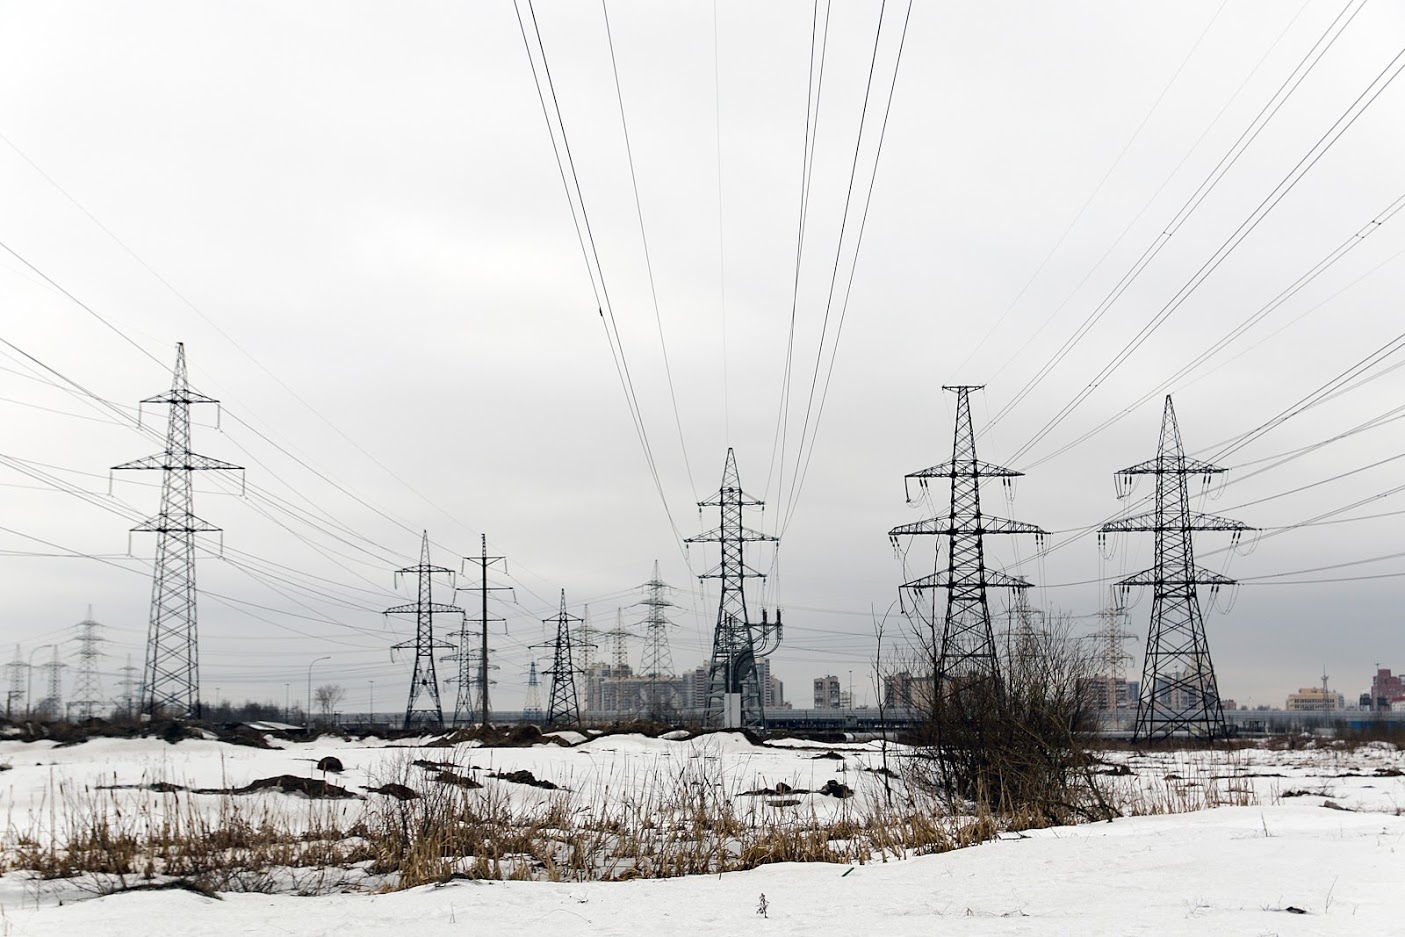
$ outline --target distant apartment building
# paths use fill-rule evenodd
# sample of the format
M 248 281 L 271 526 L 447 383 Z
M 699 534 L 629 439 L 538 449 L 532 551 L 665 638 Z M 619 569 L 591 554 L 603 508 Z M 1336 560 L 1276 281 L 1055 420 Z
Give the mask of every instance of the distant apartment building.
M 1400 675 L 1394 675 L 1390 669 L 1379 668 L 1373 676 L 1369 695 L 1363 701 L 1371 710 L 1384 711 L 1391 710 L 1398 703 L 1405 703 L 1405 683 Z
M 1119 678 L 1114 680 L 1104 676 L 1085 677 L 1077 680 L 1077 691 L 1080 697 L 1088 707 L 1096 711 L 1110 711 L 1136 707 L 1139 683 Z
M 1286 697 L 1285 710 L 1292 712 L 1334 712 L 1345 708 L 1345 701 L 1340 694 L 1320 686 L 1302 688 Z
M 691 710 L 701 710 L 706 708 L 709 679 L 709 665 L 706 663 L 680 676 L 680 708 Z M 756 661 L 757 674 L 763 710 L 791 709 L 791 705 L 785 701 L 783 682 L 772 675 L 769 659 L 761 658 Z
M 885 708 L 900 709 L 930 709 L 933 700 L 931 675 L 915 676 L 908 671 L 885 675 L 883 679 L 883 700 Z
M 836 675 L 828 675 L 815 678 L 813 682 L 814 692 L 814 710 L 835 710 L 843 708 L 842 703 L 843 694 L 841 682 Z

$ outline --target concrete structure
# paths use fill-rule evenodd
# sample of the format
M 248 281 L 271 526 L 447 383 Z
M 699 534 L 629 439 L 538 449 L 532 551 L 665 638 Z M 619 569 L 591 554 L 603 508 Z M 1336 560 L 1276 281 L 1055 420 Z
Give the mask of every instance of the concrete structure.
M 1405 702 L 1405 683 L 1400 675 L 1394 675 L 1390 669 L 1378 668 L 1372 679 L 1370 694 L 1365 701 L 1371 710 L 1390 711 L 1397 702 Z
M 842 708 L 842 686 L 838 677 L 834 675 L 828 675 L 815 678 L 813 682 L 814 690 L 814 709 L 819 710 Z
M 1118 710 L 1136 710 L 1139 682 L 1100 675 L 1086 678 L 1079 678 L 1077 682 L 1078 694 L 1093 709 L 1100 712 Z
M 1286 697 L 1285 712 L 1335 712 L 1345 708 L 1345 703 L 1341 695 L 1322 687 L 1305 687 Z

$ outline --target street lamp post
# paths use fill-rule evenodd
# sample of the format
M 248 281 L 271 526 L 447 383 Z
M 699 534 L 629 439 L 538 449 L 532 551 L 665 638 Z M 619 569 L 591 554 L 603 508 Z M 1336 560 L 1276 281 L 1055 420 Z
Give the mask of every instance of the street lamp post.
M 313 666 L 318 662 L 331 659 L 331 655 L 325 655 L 315 659 L 309 663 L 307 675 L 307 703 L 306 716 L 309 724 L 311 720 L 312 698 L 311 677 Z
M 51 648 L 55 646 L 51 643 L 38 646 L 32 649 L 29 655 L 27 666 L 27 679 L 25 703 L 25 710 L 26 718 L 30 718 L 32 711 L 32 686 L 33 664 L 33 657 L 36 652 L 45 648 Z
M 285 682 L 285 707 L 284 714 L 285 722 L 290 721 L 290 682 Z
M 374 681 L 372 678 L 369 682 L 370 688 L 370 695 L 368 719 L 368 723 L 372 726 L 374 725 Z

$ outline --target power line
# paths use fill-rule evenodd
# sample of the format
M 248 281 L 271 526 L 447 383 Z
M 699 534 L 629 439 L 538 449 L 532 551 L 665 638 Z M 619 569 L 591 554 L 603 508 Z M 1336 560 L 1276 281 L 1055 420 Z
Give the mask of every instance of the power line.
M 514 8 L 565 194 L 597 303 L 598 309 L 629 410 L 652 480 L 682 553 L 681 536 L 669 507 L 645 425 L 619 332 L 570 146 L 539 26 L 531 0 L 527 0 L 527 9 L 533 24 L 532 32 L 541 61 L 540 74 L 521 10 L 521 0 L 514 0 Z M 552 100 L 549 108 L 547 101 L 548 91 Z M 551 123 L 553 111 L 557 122 Z M 558 131 L 562 140 L 557 143 Z
M 670 360 L 662 322 L 652 261 L 644 220 L 626 112 L 623 100 L 617 60 L 606 0 L 601 0 L 602 13 L 604 20 L 614 82 L 631 181 L 652 304 L 656 321 L 660 347 L 679 444 L 691 489 L 696 493 L 677 401 Z
M 1342 19 L 1357 0 L 1347 0 L 1347 4 L 1283 81 L 1245 129 L 1128 270 L 1056 351 L 1003 407 L 991 417 L 982 431 L 983 436 L 1024 400 L 1058 366 L 1133 283 L 1211 193 L 1311 72 L 1364 5 L 1364 0 L 1344 23 Z
M 1026 453 L 1064 420 L 1131 356 L 1199 287 L 1286 196 L 1405 68 L 1405 49 L 1403 47 L 1338 119 L 1309 149 L 1250 214 L 1177 292 L 1095 376 L 1015 453 L 1016 460 Z

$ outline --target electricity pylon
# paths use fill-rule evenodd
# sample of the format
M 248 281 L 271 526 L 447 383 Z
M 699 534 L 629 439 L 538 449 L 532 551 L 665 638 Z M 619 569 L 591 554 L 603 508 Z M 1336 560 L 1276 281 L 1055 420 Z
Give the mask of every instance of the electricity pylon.
M 1124 664 L 1131 661 L 1131 655 L 1125 650 L 1124 642 L 1136 636 L 1123 627 L 1127 616 L 1126 609 L 1113 601 L 1098 614 L 1103 624 L 1101 629 L 1093 635 L 1105 688 L 1106 711 L 1112 714 L 1114 726 L 1116 721 L 1118 686 L 1124 682 Z
M 744 544 L 748 542 L 778 542 L 778 538 L 742 526 L 743 508 L 764 508 L 764 502 L 746 495 L 741 486 L 733 449 L 728 448 L 721 486 L 716 494 L 699 504 L 699 508 L 718 507 L 720 524 L 714 529 L 687 539 L 684 543 L 718 542 L 721 562 L 698 578 L 720 580 L 720 598 L 710 663 L 704 723 L 728 728 L 747 727 L 765 728 L 765 716 L 756 660 L 775 650 L 784 635 L 779 608 L 773 625 L 763 607 L 760 624 L 753 624 L 749 618 L 745 594 L 745 579 L 766 577 L 745 563 Z
M 87 618 L 77 624 L 79 649 L 77 653 L 79 664 L 74 685 L 73 695 L 74 719 L 89 720 L 94 718 L 95 711 L 104 703 L 97 665 L 99 658 L 103 656 L 98 646 L 105 640 L 98 632 L 104 626 L 92 619 L 92 610 L 90 605 Z
M 480 689 L 480 709 L 484 729 L 489 725 L 491 711 L 489 701 L 489 668 L 488 622 L 493 621 L 505 621 L 501 618 L 493 618 L 488 615 L 488 592 L 493 591 L 511 590 L 512 586 L 488 586 L 488 570 L 492 565 L 501 562 L 506 573 L 506 557 L 498 556 L 489 557 L 486 551 L 486 534 L 481 536 L 481 555 L 477 557 L 465 557 L 464 561 L 478 564 L 480 568 L 480 585 L 476 588 L 480 595 L 481 648 L 477 657 L 478 670 L 477 683 Z M 471 687 L 474 681 L 467 669 L 470 665 L 467 652 L 469 634 L 466 626 L 460 633 L 460 649 L 458 683 L 458 696 L 455 709 L 456 720 L 459 711 L 472 710 Z
M 16 644 L 16 658 L 4 665 L 9 674 L 9 687 L 6 699 L 6 718 L 11 719 L 17 703 L 25 699 L 26 691 L 25 685 L 28 674 L 28 664 L 22 654 L 20 645 Z
M 217 400 L 189 389 L 184 344 L 179 343 L 170 391 L 142 400 L 141 404 L 166 404 L 169 408 L 165 452 L 114 466 L 113 470 L 161 470 L 162 476 L 160 513 L 132 528 L 132 532 L 152 532 L 158 534 L 150 616 L 140 704 L 142 712 L 151 715 L 200 716 L 195 566 L 196 533 L 216 533 L 221 530 L 193 514 L 193 471 L 244 471 L 243 467 L 191 452 L 190 406 L 197 404 L 218 404 Z
M 1164 737 L 1182 733 L 1208 739 L 1225 736 L 1227 728 L 1206 638 L 1197 585 L 1210 585 L 1213 591 L 1235 581 L 1194 564 L 1192 531 L 1229 531 L 1236 545 L 1243 532 L 1254 529 L 1240 521 L 1191 511 L 1187 489 L 1187 475 L 1218 475 L 1227 470 L 1211 463 L 1186 457 L 1170 395 L 1165 400 L 1157 456 L 1116 473 L 1128 481 L 1121 489 L 1130 494 L 1132 476 L 1155 475 L 1155 503 L 1152 511 L 1106 523 L 1101 532 L 1153 531 L 1155 564 L 1116 583 L 1124 593 L 1135 585 L 1153 588 L 1153 602 L 1133 739 Z
M 980 483 L 987 478 L 1011 479 L 1024 473 L 978 460 L 968 396 L 980 386 L 943 386 L 957 394 L 957 411 L 951 460 L 905 476 L 905 485 L 914 478 L 925 492 L 931 479 L 945 479 L 950 486 L 948 513 L 890 529 L 890 540 L 905 536 L 928 535 L 946 539 L 946 568 L 903 584 L 901 590 L 914 595 L 913 604 L 920 617 L 926 617 L 932 635 L 933 705 L 968 683 L 990 680 L 1000 687 L 1000 668 L 987 595 L 991 587 L 1021 590 L 1031 587 L 1026 579 L 988 568 L 983 537 L 989 534 L 1032 534 L 1042 539 L 1046 532 L 1034 525 L 982 513 Z M 947 593 L 939 636 L 936 592 Z M 940 565 L 940 544 L 934 555 L 934 565 Z M 923 591 L 932 596 L 926 604 L 921 599 Z
M 523 712 L 523 719 L 530 722 L 542 721 L 544 714 L 542 708 L 537 667 L 534 659 L 530 665 L 527 689 Z
M 52 651 L 52 659 L 41 666 L 45 669 L 48 691 L 46 697 L 40 702 L 38 709 L 50 719 L 63 719 L 62 694 L 62 680 L 61 671 L 68 666 L 59 660 L 59 644 L 54 644 Z
M 443 714 L 435 666 L 434 652 L 439 649 L 452 648 L 450 644 L 436 641 L 433 634 L 433 619 L 435 614 L 457 614 L 462 618 L 465 612 L 460 607 L 432 602 L 432 577 L 437 574 L 454 575 L 453 570 L 431 565 L 427 532 L 423 534 L 420 564 L 396 571 L 396 582 L 401 575 L 415 574 L 417 581 L 417 597 L 415 602 L 388 608 L 383 615 L 397 614 L 414 615 L 416 619 L 416 635 L 413 642 L 403 642 L 392 647 L 391 651 L 414 647 L 415 658 L 403 728 L 408 729 L 417 724 L 433 728 L 443 728 Z M 420 702 L 421 695 L 427 695 L 428 702 Z
M 667 630 L 675 624 L 667 618 L 666 609 L 676 606 L 666 595 L 673 589 L 660 579 L 659 564 L 655 559 L 653 577 L 643 585 L 645 595 L 638 604 L 647 610 L 641 623 L 645 628 L 645 647 L 642 662 L 642 674 L 648 679 L 647 696 L 648 714 L 651 719 L 658 720 L 663 716 L 666 708 L 665 702 L 661 699 L 660 680 L 672 677 L 673 669 Z
M 638 636 L 624 628 L 623 617 L 623 609 L 617 609 L 617 620 L 614 628 L 608 631 L 596 632 L 601 636 L 610 639 L 611 659 L 610 672 L 613 677 L 622 677 L 629 668 L 627 644 L 627 639 Z
M 556 635 L 552 644 L 553 652 L 552 666 L 545 672 L 551 677 L 548 706 L 545 721 L 546 726 L 562 724 L 579 725 L 581 720 L 579 699 L 575 678 L 578 672 L 573 662 L 573 639 L 570 628 L 571 622 L 582 622 L 582 617 L 570 615 L 567 611 L 564 589 L 562 589 L 559 613 L 554 618 L 543 619 L 543 623 L 556 625 Z
M 482 700 L 479 682 L 482 677 L 482 669 L 479 665 L 479 650 L 471 645 L 465 649 L 464 634 L 469 633 L 466 629 L 459 632 L 460 643 L 457 650 L 441 659 L 457 664 L 457 674 L 446 679 L 444 683 L 456 686 L 456 701 L 451 722 L 456 726 L 468 726 L 480 722 L 478 706 Z M 488 669 L 498 670 L 499 666 L 493 663 Z
M 138 676 L 139 670 L 133 664 L 129 653 L 125 667 L 119 668 L 122 678 L 118 683 L 122 688 L 121 706 L 124 717 L 130 719 L 135 715 L 135 706 L 140 686 Z

